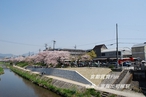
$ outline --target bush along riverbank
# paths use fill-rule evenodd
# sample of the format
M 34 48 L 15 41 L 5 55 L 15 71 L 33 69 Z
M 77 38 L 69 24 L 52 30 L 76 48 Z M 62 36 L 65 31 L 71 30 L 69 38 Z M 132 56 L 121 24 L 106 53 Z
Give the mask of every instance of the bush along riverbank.
M 5 73 L 4 72 L 4 71 L 2 67 L 0 67 L 0 75 Z
M 86 89 L 86 88 L 79 90 L 75 87 L 72 87 L 68 89 L 56 87 L 56 86 L 51 83 L 53 83 L 53 79 L 51 78 L 46 77 L 39 74 L 35 74 L 30 71 L 25 71 L 18 68 L 14 67 L 11 66 L 10 68 L 11 70 L 24 78 L 29 80 L 35 84 L 36 84 L 49 90 L 58 94 L 59 95 L 63 96 L 64 97 L 102 97 L 102 96 L 101 92 L 97 91 L 94 89 Z M 109 96 L 105 96 L 108 97 L 116 97 L 113 95 L 107 95 Z

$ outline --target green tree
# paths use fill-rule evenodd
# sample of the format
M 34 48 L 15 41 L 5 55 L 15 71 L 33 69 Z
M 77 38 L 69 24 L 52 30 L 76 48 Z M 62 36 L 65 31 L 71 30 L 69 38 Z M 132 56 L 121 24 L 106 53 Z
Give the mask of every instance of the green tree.
M 92 59 L 97 57 L 97 56 L 94 50 L 91 51 L 87 53 L 91 58 Z

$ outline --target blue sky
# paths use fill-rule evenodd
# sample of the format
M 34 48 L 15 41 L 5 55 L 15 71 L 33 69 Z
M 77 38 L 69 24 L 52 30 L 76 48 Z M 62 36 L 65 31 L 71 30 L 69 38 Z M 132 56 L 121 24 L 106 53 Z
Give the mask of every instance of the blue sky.
M 29 52 L 38 52 L 40 48 L 41 50 L 45 49 L 45 44 L 48 44 L 48 47 L 53 45 L 53 40 L 57 41 L 56 42 L 55 48 L 74 48 L 75 44 L 77 47 L 77 49 L 92 49 L 95 45 L 102 44 L 106 44 L 108 48 L 115 48 L 115 45 L 111 46 L 109 45 L 115 43 L 116 31 L 116 23 L 118 23 L 119 41 L 119 47 L 130 47 L 138 43 L 142 43 L 146 41 L 146 11 L 145 13 L 146 5 L 146 0 L 0 0 L 0 53 L 9 53 L 13 54 L 18 55 Z

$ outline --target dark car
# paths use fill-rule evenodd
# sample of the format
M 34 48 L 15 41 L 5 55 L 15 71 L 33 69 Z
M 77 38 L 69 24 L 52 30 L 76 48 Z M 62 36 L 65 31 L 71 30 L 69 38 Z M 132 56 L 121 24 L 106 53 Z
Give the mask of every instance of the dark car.
M 125 62 L 124 61 L 123 66 L 127 66 L 127 67 L 131 66 L 131 62 Z
M 116 63 L 118 62 L 111 62 L 110 65 L 111 66 L 117 67 L 117 65 L 120 65 Z

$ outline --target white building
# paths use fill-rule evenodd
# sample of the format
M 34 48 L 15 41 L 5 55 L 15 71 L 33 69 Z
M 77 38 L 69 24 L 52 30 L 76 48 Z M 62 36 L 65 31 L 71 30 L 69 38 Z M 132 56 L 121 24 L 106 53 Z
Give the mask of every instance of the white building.
M 101 57 L 104 58 L 116 58 L 117 54 L 117 53 L 116 49 L 106 49 L 101 52 Z M 123 58 L 130 57 L 132 55 L 131 50 L 130 48 L 119 48 L 118 51 L 118 58 Z
M 142 60 L 146 60 L 146 42 L 143 43 L 134 45 L 133 44 L 132 51 L 132 56 L 136 58 L 140 58 Z

